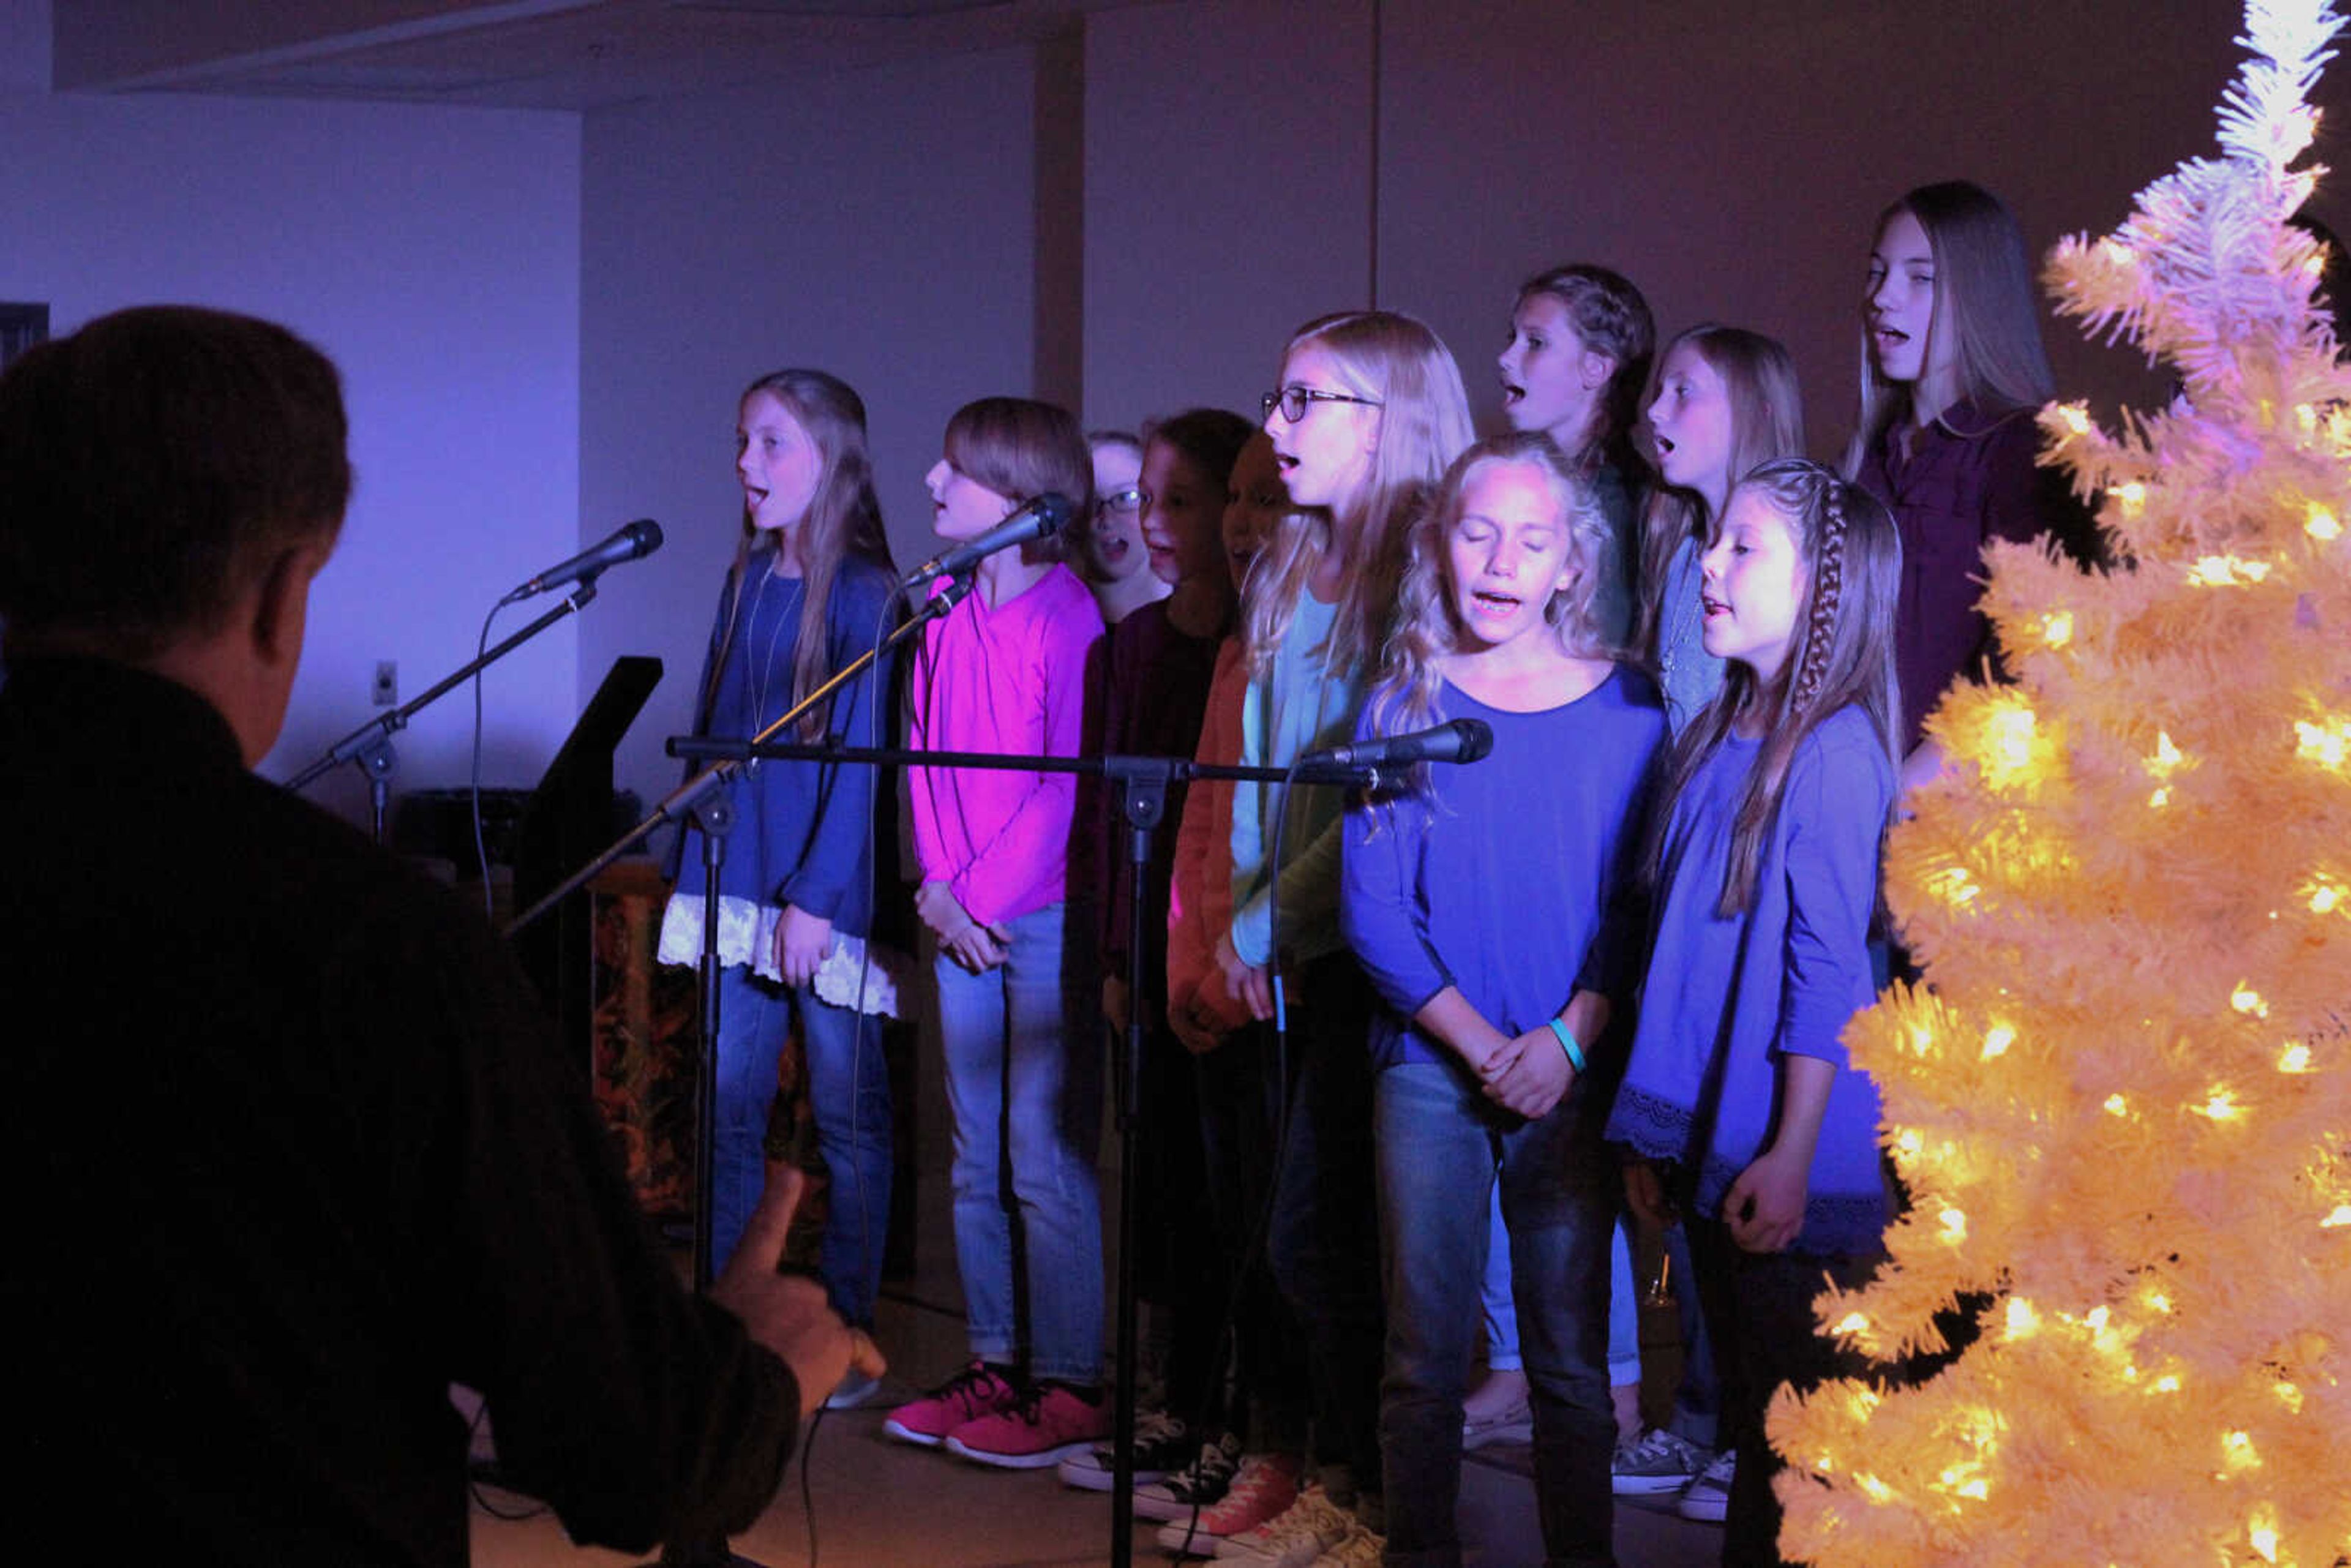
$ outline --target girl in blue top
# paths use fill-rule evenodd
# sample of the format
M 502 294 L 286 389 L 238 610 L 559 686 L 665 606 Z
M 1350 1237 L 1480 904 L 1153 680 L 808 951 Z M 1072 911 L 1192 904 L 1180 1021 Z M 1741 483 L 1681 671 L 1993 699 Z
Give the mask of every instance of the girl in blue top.
M 1660 483 L 1650 494 L 1644 517 L 1635 647 L 1647 655 L 1658 677 L 1670 725 L 1677 734 L 1719 689 L 1725 665 L 1701 644 L 1704 622 L 1698 589 L 1700 554 L 1735 481 L 1765 460 L 1802 455 L 1805 444 L 1801 393 L 1793 361 L 1779 340 L 1743 329 L 1703 322 L 1677 335 L 1661 358 L 1656 391 L 1646 413 Z
M 1683 1210 L 1723 1388 L 1723 1428 L 1738 1457 L 1728 1507 L 1724 1563 L 1775 1563 L 1780 1511 L 1771 1489 L 1779 1462 L 1763 1437 L 1762 1411 L 1779 1383 L 1809 1384 L 1841 1371 L 1839 1352 L 1813 1328 L 1811 1306 L 1825 1280 L 1855 1285 L 1875 1270 L 1889 1210 L 1877 1140 L 1880 1100 L 1867 1075 L 1850 1069 L 1840 1038 L 1850 1017 L 1873 998 L 1867 937 L 1878 900 L 1881 839 L 1895 799 L 1898 708 L 1891 636 L 1900 575 L 1900 542 L 1884 506 L 1821 465 L 1794 458 L 1762 465 L 1735 486 L 1701 560 L 1705 649 L 1729 665 L 1722 690 L 1676 740 L 1667 781 L 1669 806 L 1652 838 L 1653 938 L 1634 1043 L 1606 1134 L 1644 1159 L 1627 1167 L 1628 1195 L 1636 1208 L 1663 1221 L 1667 1192 Z
M 715 1266 L 725 1267 L 764 1185 L 766 1125 L 782 1051 L 797 1019 L 819 1149 L 831 1179 L 820 1266 L 835 1308 L 854 1326 L 872 1326 L 890 1206 L 892 1108 L 879 1039 L 879 1015 L 894 1008 L 894 984 L 862 961 L 871 919 L 872 780 L 867 768 L 772 759 L 748 765 L 732 784 L 737 825 L 726 840 L 719 892 L 721 980 L 712 1216 Z M 700 690 L 696 734 L 745 739 L 769 725 L 887 632 L 894 578 L 867 455 L 864 406 L 855 391 L 822 371 L 784 370 L 753 382 L 738 403 L 737 474 L 744 495 L 744 527 L 718 606 Z M 876 693 L 890 690 L 892 659 L 888 654 L 778 738 L 806 744 L 873 745 L 889 735 L 872 720 Z M 659 956 L 669 964 L 699 961 L 705 877 L 699 832 L 682 833 L 677 889 L 665 914 Z
M 1610 535 L 1603 506 L 1547 435 L 1529 432 L 1480 443 L 1454 464 L 1434 507 L 1415 527 L 1395 632 L 1360 733 L 1389 736 L 1465 716 L 1491 727 L 1491 755 L 1467 768 L 1434 768 L 1349 810 L 1344 847 L 1341 924 L 1383 1003 L 1372 1024 L 1375 1133 L 1388 1322 L 1380 1420 L 1391 1563 L 1458 1563 L 1456 1516 L 1465 1396 L 1478 1330 L 1479 1281 L 1489 1247 L 1488 1204 L 1499 1178 L 1533 1420 L 1539 1512 L 1551 1563 L 1603 1563 L 1610 1560 L 1612 1415 L 1606 1368 L 1608 1247 L 1619 1189 L 1597 1125 L 1606 1096 L 1586 1088 L 1587 1046 L 1603 1039 L 1612 995 L 1630 989 L 1623 942 L 1604 932 L 1618 888 L 1637 868 L 1642 807 L 1666 726 L 1655 686 L 1634 667 L 1616 664 L 1596 605 Z

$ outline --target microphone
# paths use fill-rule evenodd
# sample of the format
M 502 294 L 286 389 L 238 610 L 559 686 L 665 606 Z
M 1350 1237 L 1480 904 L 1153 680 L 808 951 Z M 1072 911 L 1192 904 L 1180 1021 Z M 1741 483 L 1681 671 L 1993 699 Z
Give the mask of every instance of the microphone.
M 576 581 L 590 582 L 609 568 L 649 555 L 661 547 L 664 539 L 659 525 L 651 519 L 640 519 L 624 525 L 595 546 L 533 577 L 504 596 L 501 604 L 517 601 Z
M 1005 549 L 1057 534 L 1067 525 L 1076 510 L 1072 501 L 1058 492 L 1047 492 L 1035 497 L 998 525 L 977 538 L 954 546 L 906 575 L 901 581 L 901 591 L 911 591 L 926 587 L 940 577 L 960 577 L 987 558 Z
M 1300 758 L 1300 767 L 1399 768 L 1427 760 L 1467 765 L 1483 758 L 1492 750 L 1491 727 L 1477 719 L 1462 718 L 1415 732 L 1311 751 Z

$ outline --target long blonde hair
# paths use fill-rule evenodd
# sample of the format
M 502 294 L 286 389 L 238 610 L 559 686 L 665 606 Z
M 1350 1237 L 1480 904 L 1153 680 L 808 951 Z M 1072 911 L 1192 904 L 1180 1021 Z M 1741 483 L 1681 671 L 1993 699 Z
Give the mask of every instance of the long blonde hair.
M 1975 402 L 1980 418 L 1963 430 L 1948 422 L 1949 409 L 1936 411 L 1937 423 L 1951 434 L 1965 439 L 1982 436 L 2021 410 L 2036 408 L 2054 395 L 2054 382 L 2041 336 L 2032 265 L 2016 218 L 1998 197 L 1968 181 L 1950 181 L 1914 188 L 1881 213 L 1874 235 L 1897 214 L 1909 213 L 1925 233 L 1934 262 L 1934 302 L 1927 352 L 1947 333 L 1955 350 L 1959 401 Z M 1861 346 L 1860 405 L 1855 430 L 1839 466 L 1851 478 L 1888 430 L 1914 411 L 1913 385 L 1880 378 L 1869 349 L 1865 309 Z
M 1804 455 L 1804 433 L 1801 392 L 1793 360 L 1779 340 L 1747 329 L 1708 322 L 1690 327 L 1673 339 L 1658 360 L 1661 368 L 1679 347 L 1688 346 L 1721 379 L 1732 418 L 1728 475 L 1732 484 L 1765 460 Z M 1694 491 L 1669 486 L 1661 476 L 1649 496 L 1643 518 L 1639 596 L 1633 645 L 1655 664 L 1667 574 L 1682 540 L 1691 538 L 1702 545 L 1711 523 L 1705 498 Z
M 1394 626 L 1385 641 L 1377 685 L 1365 707 L 1376 734 L 1403 734 L 1439 721 L 1436 696 L 1442 683 L 1440 662 L 1463 647 L 1462 631 L 1448 571 L 1448 536 L 1460 518 L 1468 488 L 1481 473 L 1500 465 L 1534 469 L 1554 500 L 1567 543 L 1566 559 L 1576 574 L 1569 586 L 1552 593 L 1543 606 L 1543 617 L 1562 653 L 1576 659 L 1614 657 L 1595 614 L 1600 561 L 1611 538 L 1607 519 L 1588 480 L 1546 433 L 1532 431 L 1492 436 L 1467 449 L 1453 462 L 1428 504 L 1420 508 L 1408 527 L 1407 562 L 1400 584 Z
M 830 677 L 833 664 L 827 641 L 831 594 L 844 560 L 852 556 L 895 576 L 867 453 L 865 407 L 855 391 L 826 371 L 789 368 L 762 377 L 745 389 L 737 406 L 762 392 L 776 398 L 815 444 L 823 465 L 808 509 L 791 531 L 804 588 L 800 621 L 793 645 L 791 702 L 796 705 Z M 727 621 L 711 666 L 697 727 L 707 725 L 717 685 L 749 588 L 758 534 L 747 511 L 736 550 Z M 828 714 L 820 707 L 803 716 L 795 730 L 805 740 L 821 739 L 826 732 Z
M 1246 656 L 1252 675 L 1265 673 L 1289 630 L 1298 601 L 1328 553 L 1348 540 L 1350 570 L 1323 657 L 1325 668 L 1337 676 L 1368 670 L 1378 655 L 1404 567 L 1405 522 L 1421 497 L 1474 437 L 1466 394 L 1455 360 L 1434 332 L 1414 318 L 1388 311 L 1355 311 L 1323 316 L 1301 327 L 1284 346 L 1283 363 L 1308 343 L 1324 349 L 1347 392 L 1379 404 L 1379 436 L 1359 492 L 1333 507 L 1295 511 L 1277 530 L 1250 570 L 1242 624 Z

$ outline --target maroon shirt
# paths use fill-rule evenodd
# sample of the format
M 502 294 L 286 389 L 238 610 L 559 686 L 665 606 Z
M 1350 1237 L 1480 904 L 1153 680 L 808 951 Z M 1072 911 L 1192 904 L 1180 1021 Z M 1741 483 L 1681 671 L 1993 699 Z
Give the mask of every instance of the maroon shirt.
M 2030 408 L 1989 416 L 1972 402 L 1961 402 L 1931 425 L 1909 430 L 1907 456 L 1900 455 L 1892 428 L 1870 450 L 1855 479 L 1889 507 L 1897 526 L 1904 558 L 1895 638 L 1902 707 L 1901 747 L 1906 754 L 1920 741 L 1924 718 L 1957 677 L 1979 675 L 1993 651 L 1990 623 L 1979 608 L 1983 583 L 1982 551 L 1991 538 L 2031 541 L 2060 521 L 2049 514 L 2049 487 L 2035 463 L 2039 434 Z
M 1093 754 L 1192 758 L 1199 740 L 1220 637 L 1195 638 L 1172 625 L 1162 600 L 1140 607 L 1110 630 L 1090 671 L 1090 718 L 1099 715 L 1099 743 L 1087 748 Z M 1083 852 L 1097 895 L 1101 954 L 1105 975 L 1124 976 L 1130 887 L 1124 824 L 1113 786 L 1091 781 L 1092 827 Z M 1175 840 L 1186 788 L 1177 782 L 1167 790 L 1165 813 L 1156 828 L 1146 892 L 1146 912 L 1151 915 L 1145 965 L 1146 982 L 1155 992 L 1165 984 L 1165 921 Z

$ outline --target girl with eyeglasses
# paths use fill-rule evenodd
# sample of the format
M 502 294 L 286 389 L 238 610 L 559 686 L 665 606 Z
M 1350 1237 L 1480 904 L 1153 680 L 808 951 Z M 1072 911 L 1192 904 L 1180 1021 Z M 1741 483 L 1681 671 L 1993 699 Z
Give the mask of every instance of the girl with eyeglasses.
M 1094 500 L 1090 513 L 1076 527 L 1078 548 L 1071 552 L 1072 561 L 1093 595 L 1105 625 L 1115 626 L 1142 606 L 1165 598 L 1170 588 L 1151 570 L 1140 532 L 1144 444 L 1126 431 L 1097 430 L 1087 434 L 1094 480 Z
M 1337 928 L 1342 792 L 1307 786 L 1288 792 L 1279 897 L 1282 929 L 1273 930 L 1273 789 L 1244 784 L 1236 792 L 1232 834 L 1235 913 L 1215 955 L 1226 988 L 1259 1019 L 1272 1016 L 1272 967 L 1289 976 L 1295 1083 L 1268 1241 L 1274 1275 L 1309 1341 L 1322 1476 L 1286 1514 L 1238 1538 L 1231 1552 L 1249 1555 L 1252 1537 L 1287 1535 L 1308 1562 L 1307 1539 L 1375 1562 L 1381 1513 L 1377 1416 L 1384 1335 L 1371 1136 L 1370 990 Z M 1427 327 L 1398 313 L 1370 311 L 1325 316 L 1301 328 L 1284 349 L 1279 388 L 1264 399 L 1265 425 L 1294 508 L 1254 569 L 1243 624 L 1249 680 L 1244 696 L 1242 763 L 1286 768 L 1306 752 L 1352 737 L 1365 677 L 1376 664 L 1402 575 L 1404 537 L 1410 516 L 1473 434 L 1455 360 Z

